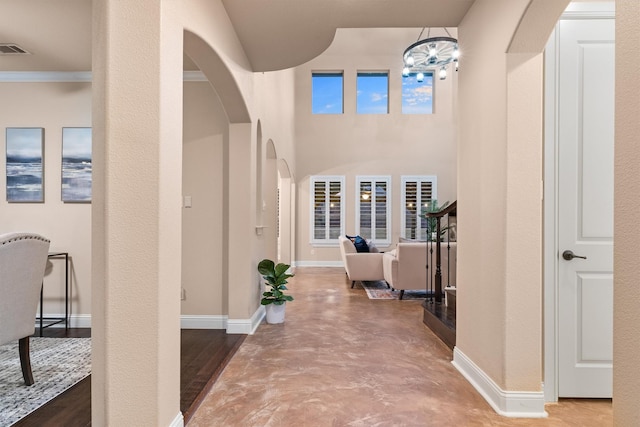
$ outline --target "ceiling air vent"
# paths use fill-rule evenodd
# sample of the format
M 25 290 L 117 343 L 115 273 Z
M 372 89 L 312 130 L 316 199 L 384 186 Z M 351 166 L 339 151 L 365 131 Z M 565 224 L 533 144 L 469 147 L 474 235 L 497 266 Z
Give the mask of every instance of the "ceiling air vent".
M 1 55 L 10 54 L 31 54 L 16 44 L 10 43 L 0 43 L 0 53 Z

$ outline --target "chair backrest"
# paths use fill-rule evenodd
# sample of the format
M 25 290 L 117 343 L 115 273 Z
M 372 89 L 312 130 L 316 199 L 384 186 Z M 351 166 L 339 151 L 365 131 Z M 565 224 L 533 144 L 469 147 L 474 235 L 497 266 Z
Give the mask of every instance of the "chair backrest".
M 356 253 L 357 251 L 352 241 L 344 236 L 340 235 L 342 236 L 339 236 L 339 243 L 342 254 L 352 253 Z
M 0 235 L 0 344 L 2 344 L 32 335 L 35 330 L 35 319 L 39 300 L 39 296 L 46 266 L 50 241 L 42 236 L 31 233 L 9 233 Z

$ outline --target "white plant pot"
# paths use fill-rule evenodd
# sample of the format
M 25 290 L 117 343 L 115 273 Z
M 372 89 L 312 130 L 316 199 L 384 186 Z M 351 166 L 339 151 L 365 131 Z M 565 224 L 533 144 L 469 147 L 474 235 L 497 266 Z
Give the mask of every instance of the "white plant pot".
M 266 312 L 266 319 L 267 323 L 272 324 L 276 324 L 283 323 L 285 318 L 285 311 L 286 303 L 279 305 L 273 304 L 269 304 L 265 306 Z

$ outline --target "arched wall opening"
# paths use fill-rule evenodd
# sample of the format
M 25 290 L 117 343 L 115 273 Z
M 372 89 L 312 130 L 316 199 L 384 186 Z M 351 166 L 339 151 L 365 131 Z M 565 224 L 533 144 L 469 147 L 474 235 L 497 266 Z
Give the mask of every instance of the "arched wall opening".
M 224 162 L 226 147 L 229 141 L 229 122 L 224 107 L 213 86 L 205 78 L 186 80 L 183 85 L 183 155 L 182 192 L 183 198 L 182 223 L 181 328 L 224 328 L 224 318 L 228 313 L 228 287 L 224 279 L 226 243 L 224 239 L 226 224 L 223 200 L 227 181 Z
M 474 384 L 498 411 L 513 416 L 544 416 L 542 322 L 542 201 L 540 197 L 542 174 L 543 49 L 554 26 L 569 0 L 550 3 L 543 1 L 519 2 L 476 0 L 459 26 L 459 37 L 465 57 L 459 76 L 458 221 L 458 263 L 457 340 L 453 363 L 466 375 L 476 379 L 481 372 L 485 379 Z M 523 402 L 514 390 L 531 392 L 529 401 Z M 492 389 L 502 391 L 506 397 L 500 400 Z M 487 27 L 489 18 L 498 24 Z M 516 402 L 523 404 L 516 410 Z

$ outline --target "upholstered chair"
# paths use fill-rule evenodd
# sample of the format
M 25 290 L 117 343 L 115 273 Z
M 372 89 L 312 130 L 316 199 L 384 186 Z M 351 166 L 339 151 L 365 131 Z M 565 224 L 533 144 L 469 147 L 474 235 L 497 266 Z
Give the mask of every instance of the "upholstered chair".
M 352 241 L 344 236 L 339 236 L 339 242 L 342 259 L 348 278 L 352 282 L 351 287 L 353 288 L 356 281 L 376 281 L 384 279 L 382 264 L 383 253 L 379 252 L 357 252 L 357 251 Z
M 32 233 L 10 233 L 0 235 L 0 345 L 19 340 L 19 353 L 23 377 L 26 385 L 32 385 L 34 382 L 30 363 L 29 338 L 35 331 L 35 321 L 41 288 L 45 270 L 50 242 L 47 238 Z
M 435 282 L 436 267 L 435 244 L 423 242 L 400 242 L 395 249 L 385 253 L 383 257 L 383 271 L 385 281 L 395 290 L 400 290 L 400 299 L 402 299 L 405 290 L 433 289 Z M 442 288 L 456 285 L 457 242 L 441 242 L 441 266 Z M 427 284 L 427 270 L 431 276 Z

